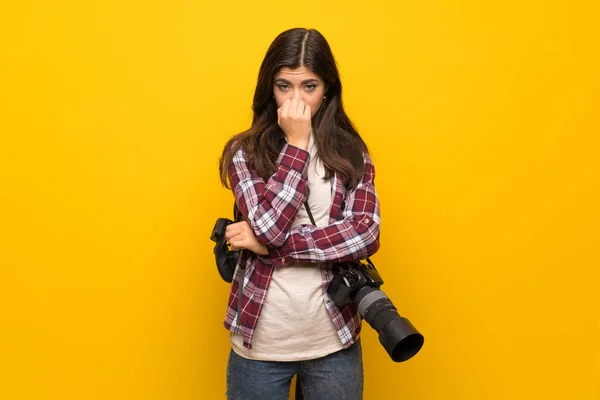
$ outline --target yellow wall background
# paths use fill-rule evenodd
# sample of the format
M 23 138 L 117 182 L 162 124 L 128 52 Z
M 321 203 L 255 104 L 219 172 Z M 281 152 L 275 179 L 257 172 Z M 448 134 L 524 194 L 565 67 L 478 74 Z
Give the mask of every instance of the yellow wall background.
M 461 0 L 348 2 L 344 1 L 264 2 L 122 1 L 35 1 L 0 4 L 0 228 L 0 399 L 224 399 L 228 336 L 222 325 L 228 288 L 215 271 L 209 234 L 216 217 L 230 215 L 232 196 L 218 183 L 217 160 L 226 139 L 250 125 L 252 95 L 260 62 L 272 38 L 294 25 L 318 28 L 328 39 L 340 64 L 348 112 L 371 148 L 378 174 L 377 183 L 382 205 L 382 249 L 373 259 L 386 281 L 383 289 L 427 338 L 423 351 L 407 363 L 396 364 L 390 361 L 370 327 L 365 326 L 366 399 L 468 400 L 473 399 L 600 399 L 599 123 L 598 3 L 548 0 L 485 2 Z

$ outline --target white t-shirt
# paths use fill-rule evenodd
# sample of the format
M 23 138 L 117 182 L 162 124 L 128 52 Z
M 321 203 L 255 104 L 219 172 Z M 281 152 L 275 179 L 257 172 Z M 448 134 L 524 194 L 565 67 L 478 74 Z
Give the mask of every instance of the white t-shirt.
M 269 361 L 299 361 L 322 357 L 342 349 L 343 346 L 324 304 L 323 268 L 322 264 L 310 264 L 291 263 L 276 268 L 267 291 L 266 299 L 252 341 L 252 350 L 244 348 L 241 335 L 231 334 L 231 347 L 238 355 L 250 359 Z M 321 160 L 316 158 L 316 147 L 311 134 L 308 149 L 311 156 L 308 172 L 309 205 L 317 226 L 328 226 L 331 202 L 331 186 L 329 180 L 324 180 L 325 170 Z M 303 205 L 299 210 L 293 225 L 312 224 Z

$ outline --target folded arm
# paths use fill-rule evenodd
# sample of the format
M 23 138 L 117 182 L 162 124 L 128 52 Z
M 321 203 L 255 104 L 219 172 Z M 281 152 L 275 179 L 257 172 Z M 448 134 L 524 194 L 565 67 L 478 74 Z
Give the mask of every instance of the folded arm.
M 276 171 L 266 182 L 253 170 L 249 168 L 247 153 L 240 149 L 235 155 L 229 168 L 228 174 L 237 205 L 252 229 L 257 239 L 271 249 L 282 246 L 295 219 L 298 210 L 306 199 L 307 185 L 307 171 L 310 155 L 304 150 L 285 144 L 276 162 Z
M 349 193 L 345 201 L 346 205 L 342 213 L 342 219 L 330 225 L 322 227 L 316 227 L 312 225 L 302 225 L 291 228 L 287 233 L 284 241 L 280 247 L 270 250 L 269 258 L 275 267 L 290 262 L 306 262 L 310 263 L 325 262 L 342 262 L 363 259 L 375 253 L 379 249 L 380 217 L 379 203 L 374 184 L 375 170 L 369 156 L 365 154 L 364 172 L 358 187 Z

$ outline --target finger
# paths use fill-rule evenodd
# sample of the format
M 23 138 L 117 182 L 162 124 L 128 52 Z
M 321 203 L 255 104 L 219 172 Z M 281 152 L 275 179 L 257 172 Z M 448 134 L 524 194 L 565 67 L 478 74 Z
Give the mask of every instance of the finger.
M 248 246 L 248 242 L 245 238 L 240 235 L 238 235 L 231 239 L 229 243 L 230 243 L 230 246 L 234 249 L 246 249 Z
M 285 118 L 289 115 L 289 111 L 290 103 L 291 103 L 290 99 L 286 99 L 280 108 L 281 112 L 280 111 L 280 116 L 281 118 Z
M 241 226 L 240 224 L 241 229 L 249 235 L 253 236 L 255 235 L 253 230 L 249 223 L 246 221 L 242 221 Z
M 295 98 L 291 100 L 289 107 L 289 115 L 292 116 L 298 115 L 297 113 L 298 103 L 298 99 L 295 99 Z
M 240 221 L 240 222 L 229 224 L 226 228 L 225 238 L 229 241 L 237 235 L 242 235 L 246 237 L 250 235 L 255 235 L 247 221 Z
M 249 227 L 249 225 L 247 221 L 243 220 L 237 223 L 237 224 L 240 228 L 245 229 Z
M 245 248 L 238 245 L 240 244 L 234 244 L 230 243 L 230 246 L 229 246 L 231 250 L 242 250 Z
M 245 221 L 242 221 L 238 222 L 232 223 L 228 225 L 228 228 L 235 229 L 241 229 L 244 225 L 245 223 L 247 226 L 247 222 Z
M 239 235 L 237 235 L 228 240 L 230 247 L 235 249 L 235 248 L 239 247 L 240 241 Z
M 298 102 L 296 113 L 296 115 L 301 116 L 303 116 L 305 111 L 306 104 L 304 101 L 300 100 Z
M 277 108 L 277 113 L 278 121 L 277 119 L 278 124 L 280 124 L 281 116 L 282 109 L 283 105 L 282 106 L 282 107 Z
M 288 100 L 290 99 L 285 99 L 284 101 L 278 109 L 279 111 L 280 109 L 282 113 L 286 111 L 286 110 L 289 106 L 290 101 Z
M 306 104 L 305 111 L 304 109 L 304 114 L 306 117 L 310 117 L 312 116 L 311 107 L 310 105 Z
M 225 231 L 225 235 L 227 238 L 228 234 L 230 237 L 235 230 L 236 232 L 236 227 L 232 224 L 228 225 L 227 224 Z
M 248 236 L 247 235 L 249 226 L 244 222 L 240 222 L 239 224 L 238 222 L 234 228 L 234 232 L 238 235 Z
M 239 234 L 241 230 L 240 226 L 236 223 L 237 224 L 231 224 L 226 227 L 225 237 L 228 241 L 229 240 Z

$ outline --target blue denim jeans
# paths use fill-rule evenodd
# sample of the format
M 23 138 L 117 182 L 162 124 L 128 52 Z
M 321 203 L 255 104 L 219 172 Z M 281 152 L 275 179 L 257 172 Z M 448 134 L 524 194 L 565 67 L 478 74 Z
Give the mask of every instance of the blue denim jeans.
M 227 399 L 232 400 L 287 400 L 289 396 L 291 381 L 294 375 L 300 375 L 302 379 L 302 389 L 305 400 L 361 400 L 363 396 L 363 374 L 362 353 L 360 341 L 356 343 L 347 349 L 339 351 L 321 358 L 311 360 L 294 362 L 280 362 L 249 360 L 238 355 L 231 349 L 227 370 Z

